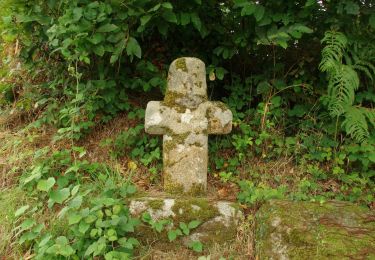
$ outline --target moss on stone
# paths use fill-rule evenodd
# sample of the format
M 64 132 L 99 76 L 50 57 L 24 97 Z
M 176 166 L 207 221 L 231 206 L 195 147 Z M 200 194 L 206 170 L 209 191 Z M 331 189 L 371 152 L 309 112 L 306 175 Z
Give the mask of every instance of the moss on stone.
M 188 71 L 185 58 L 180 58 L 175 61 L 176 67 L 176 69 L 179 69 L 185 72 L 189 72 Z
M 202 184 L 200 184 L 194 183 L 190 189 L 186 193 L 192 196 L 197 196 L 204 195 L 206 192 L 206 187 Z
M 148 200 L 148 205 L 151 209 L 156 210 L 162 209 L 164 205 L 164 201 L 162 200 L 157 199 L 153 199 L 149 201 Z
M 218 221 L 214 221 L 206 223 L 197 230 L 198 233 L 207 234 L 207 235 L 200 236 L 199 240 L 205 245 L 211 245 L 215 243 L 221 244 L 224 243 L 230 242 L 230 241 L 235 239 L 236 235 L 237 232 L 235 223 L 228 225 L 230 226 L 225 226 L 222 222 Z
M 172 194 L 183 194 L 184 192 L 184 188 L 182 184 L 176 183 L 173 181 L 169 173 L 164 172 L 164 188 L 165 192 Z
M 267 259 L 271 258 L 278 259 L 285 257 L 292 259 L 343 259 L 339 257 L 345 256 L 349 259 L 369 259 L 375 256 L 375 248 L 370 246 L 375 244 L 374 232 L 375 228 L 375 221 L 366 222 L 364 220 L 371 216 L 368 211 L 357 206 L 346 203 L 331 202 L 323 205 L 318 203 L 302 202 L 272 201 L 264 205 L 257 213 L 256 248 L 257 254 L 260 259 Z
M 209 220 L 218 215 L 219 215 L 218 209 L 210 204 L 207 199 L 201 198 L 193 198 L 189 199 L 184 199 L 186 200 L 181 199 L 177 200 L 171 210 L 175 213 L 175 222 L 183 222 L 187 223 L 193 220 L 198 220 L 204 222 Z M 194 208 L 195 205 L 198 208 Z
M 185 97 L 186 96 L 182 93 L 177 92 L 175 91 L 167 90 L 166 95 L 165 93 L 164 101 L 163 99 L 162 104 L 168 107 L 172 107 L 176 109 L 176 107 L 180 107 L 182 106 L 178 104 L 177 100 Z M 186 108 L 182 107 L 183 109 L 182 113 L 183 112 L 186 110 L 184 109 Z

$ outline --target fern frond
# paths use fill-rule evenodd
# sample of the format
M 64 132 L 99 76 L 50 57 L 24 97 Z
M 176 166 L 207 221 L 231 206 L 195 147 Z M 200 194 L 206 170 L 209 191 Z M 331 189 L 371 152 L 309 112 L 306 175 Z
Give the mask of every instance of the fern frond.
M 329 75 L 328 94 L 331 98 L 331 102 L 329 105 L 329 110 L 333 116 L 338 116 L 344 113 L 345 107 L 352 105 L 355 97 L 355 92 L 359 86 L 359 79 L 357 74 L 350 66 L 342 64 L 335 64 L 331 71 Z
M 363 60 L 358 60 L 352 67 L 357 70 L 361 71 L 361 72 L 365 73 L 366 76 L 372 81 L 373 81 L 373 75 L 375 75 L 375 66 L 371 63 L 367 61 Z
M 363 108 L 362 107 L 362 111 L 363 113 L 366 117 L 372 126 L 375 128 L 375 109 Z
M 328 71 L 332 68 L 331 65 L 336 62 L 341 63 L 342 58 L 344 54 L 344 51 L 346 47 L 348 42 L 346 37 L 343 33 L 332 31 L 327 31 L 324 37 L 321 42 L 326 45 L 323 49 L 322 52 L 322 60 L 319 66 L 319 69 L 324 72 Z
M 369 134 L 368 127 L 365 114 L 364 114 L 362 109 L 361 108 L 353 107 L 348 107 L 345 112 L 345 118 L 342 124 L 342 125 L 347 133 L 348 134 L 357 141 L 362 142 L 368 138 Z

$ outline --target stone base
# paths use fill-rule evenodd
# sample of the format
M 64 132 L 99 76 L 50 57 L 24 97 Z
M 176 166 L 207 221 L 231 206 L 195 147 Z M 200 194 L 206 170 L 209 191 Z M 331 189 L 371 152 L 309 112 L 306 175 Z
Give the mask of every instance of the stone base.
M 133 216 L 140 216 L 145 212 L 149 213 L 153 220 L 159 220 L 168 219 L 172 222 L 160 234 L 146 225 L 141 225 L 136 232 L 138 239 L 144 242 L 153 242 L 171 244 L 172 248 L 176 242 L 172 243 L 168 242 L 167 230 L 174 229 L 178 227 L 181 222 L 188 224 L 188 223 L 196 219 L 202 223 L 196 228 L 191 230 L 188 236 L 181 236 L 178 240 L 183 244 L 187 245 L 192 241 L 199 241 L 206 245 L 210 245 L 216 243 L 226 242 L 235 239 L 237 224 L 242 215 L 243 215 L 235 203 L 223 201 L 212 201 L 206 198 L 167 198 L 143 197 L 130 200 L 130 211 Z
M 296 202 L 277 200 L 272 200 L 261 207 L 256 216 L 256 255 L 257 259 L 302 259 L 375 259 L 375 213 L 366 208 L 361 207 L 350 203 L 342 202 L 327 202 L 322 204 L 310 202 Z

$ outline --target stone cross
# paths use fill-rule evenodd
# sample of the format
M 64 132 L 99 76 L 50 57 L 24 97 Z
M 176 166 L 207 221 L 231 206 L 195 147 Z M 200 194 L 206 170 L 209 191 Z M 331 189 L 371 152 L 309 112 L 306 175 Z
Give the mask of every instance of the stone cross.
M 207 184 L 208 150 L 208 134 L 225 134 L 230 133 L 232 126 L 232 114 L 225 104 L 215 101 L 208 101 L 207 96 L 206 74 L 205 65 L 202 61 L 196 58 L 185 57 L 177 59 L 172 62 L 169 70 L 167 88 L 164 101 L 150 101 L 147 105 L 145 116 L 145 131 L 150 134 L 156 134 L 163 135 L 163 172 L 164 190 L 171 193 L 185 193 L 196 194 L 205 192 Z

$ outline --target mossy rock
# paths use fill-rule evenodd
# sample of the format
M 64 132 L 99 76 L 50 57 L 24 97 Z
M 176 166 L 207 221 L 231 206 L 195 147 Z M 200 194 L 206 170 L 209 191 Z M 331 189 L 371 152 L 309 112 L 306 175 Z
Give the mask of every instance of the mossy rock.
M 256 216 L 256 254 L 258 259 L 375 259 L 375 214 L 367 209 L 350 203 L 333 201 L 321 204 L 312 202 L 296 202 L 277 200 L 271 200 L 261 207 Z
M 192 241 L 198 240 L 206 245 L 210 245 L 216 243 L 224 243 L 229 241 L 235 239 L 238 221 L 242 215 L 238 208 L 233 203 L 221 201 L 212 201 L 205 198 L 183 197 L 170 198 L 166 197 L 156 198 L 144 197 L 131 200 L 130 205 L 130 211 L 132 215 L 140 216 L 145 212 L 149 213 L 153 220 L 158 221 L 165 219 L 169 219 L 171 224 L 166 226 L 163 231 L 159 233 L 152 229 L 149 225 L 143 224 L 136 229 L 137 238 L 144 243 L 156 242 L 167 249 L 176 245 L 173 243 L 169 243 L 167 235 L 168 230 L 178 228 L 180 223 L 188 223 L 194 220 L 198 220 L 201 224 L 196 228 L 192 230 L 189 236 L 180 237 L 177 243 L 185 246 Z

